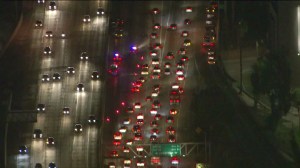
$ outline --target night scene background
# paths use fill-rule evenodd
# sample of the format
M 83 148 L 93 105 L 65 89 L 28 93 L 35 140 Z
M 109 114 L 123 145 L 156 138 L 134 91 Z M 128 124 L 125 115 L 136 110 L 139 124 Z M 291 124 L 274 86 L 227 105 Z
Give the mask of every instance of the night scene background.
M 55 0 L 5 0 L 0 2 L 0 125 L 0 167 L 7 168 L 143 168 L 300 168 L 300 5 L 298 1 L 161 1 L 141 0 L 129 1 L 113 0 L 109 1 L 95 0 Z

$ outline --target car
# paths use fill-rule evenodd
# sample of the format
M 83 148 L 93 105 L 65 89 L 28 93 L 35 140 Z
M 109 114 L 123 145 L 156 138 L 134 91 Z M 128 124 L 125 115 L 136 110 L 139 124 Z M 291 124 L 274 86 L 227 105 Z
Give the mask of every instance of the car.
M 63 111 L 63 114 L 70 114 L 70 108 L 68 107 L 64 107 L 62 111 Z
M 173 116 L 167 116 L 166 123 L 170 124 L 174 123 L 174 119 Z
M 178 165 L 179 163 L 179 158 L 177 156 L 173 156 L 171 159 L 171 164 L 174 165 Z
M 96 117 L 95 115 L 89 115 L 88 119 L 88 123 L 93 124 L 95 124 L 97 122 Z
M 114 63 L 110 65 L 108 71 L 111 75 L 116 76 L 117 76 L 119 72 L 119 68 L 117 63 Z
M 214 1 L 210 1 L 209 3 L 209 7 L 210 6 L 215 9 L 219 8 L 218 7 L 218 2 Z
M 168 52 L 166 56 L 164 57 L 169 60 L 175 59 L 174 58 L 174 53 L 172 52 Z
M 214 13 L 215 12 L 215 8 L 211 6 L 207 7 L 206 6 L 206 11 L 204 12 L 209 13 Z
M 176 141 L 176 139 L 174 135 L 169 135 L 168 138 L 168 142 L 171 143 L 175 143 Z
M 91 15 L 84 15 L 83 20 L 84 23 L 87 23 L 91 21 L 90 16 Z
M 99 72 L 97 71 L 93 71 L 91 75 L 91 79 L 95 80 L 100 78 Z
M 45 3 L 45 0 L 37 0 L 37 3 Z
M 56 168 L 56 164 L 53 162 L 52 162 L 48 164 L 48 167 L 51 168 Z
M 174 135 L 176 132 L 175 128 L 171 126 L 168 126 L 166 130 L 166 133 L 169 135 Z
M 159 23 L 155 23 L 153 27 L 153 29 L 158 30 L 161 28 L 160 24 Z
M 130 159 L 126 159 L 123 161 L 124 167 L 122 168 L 131 168 L 131 160 Z
M 136 102 L 134 105 L 134 108 L 137 109 L 141 109 L 141 103 L 140 102 Z
M 171 63 L 170 62 L 166 62 L 164 65 L 164 68 L 171 68 Z
M 40 163 L 36 163 L 34 168 L 42 168 L 42 164 Z
M 137 81 L 132 82 L 132 85 L 140 88 L 140 86 L 141 88 L 143 84 L 144 83 L 139 80 L 135 80 Z
M 122 29 L 116 29 L 113 34 L 114 37 L 118 39 L 123 37 L 124 35 L 124 30 Z
M 178 81 L 183 81 L 185 78 L 185 76 L 183 75 L 178 75 L 177 78 Z
M 206 13 L 206 19 L 215 19 L 215 15 L 216 17 L 215 13 Z
M 152 97 L 157 97 L 159 94 L 159 92 L 157 91 L 152 91 L 151 96 Z
M 50 80 L 50 78 L 48 74 L 43 74 L 42 77 L 42 82 L 49 82 Z
M 191 9 L 193 8 L 189 6 L 185 8 L 185 11 L 186 13 L 190 13 L 194 10 Z
M 82 83 L 78 83 L 80 84 L 77 84 L 77 92 L 84 92 L 85 90 L 84 85 Z
M 158 66 L 160 65 L 155 65 L 153 69 L 153 73 L 154 72 L 160 73 L 161 71 L 160 67 Z
M 173 23 L 169 25 L 171 26 L 168 27 L 168 30 L 177 30 L 177 24 Z
M 178 112 L 178 110 L 173 108 L 172 109 L 171 108 L 169 112 L 170 114 L 171 115 L 176 115 Z
M 125 153 L 129 153 L 130 151 L 129 147 L 123 146 L 123 152 Z
M 46 37 L 53 37 L 53 35 L 52 31 L 46 31 L 45 36 Z
M 27 154 L 28 153 L 28 149 L 26 145 L 23 145 L 19 146 L 19 153 L 22 154 Z
M 48 46 L 44 48 L 44 54 L 48 54 L 48 55 L 52 53 L 51 48 L 52 47 Z
M 74 129 L 75 132 L 82 132 L 83 130 L 83 128 L 81 124 L 75 124 Z
M 137 119 L 137 120 L 136 124 L 139 125 L 143 125 L 144 123 L 144 119 Z
M 204 34 L 203 41 L 214 42 L 215 42 L 216 36 L 217 35 L 213 32 L 208 31 Z
M 185 25 L 190 25 L 191 24 L 191 20 L 189 19 L 185 19 L 184 22 Z
M 163 117 L 159 114 L 156 114 L 154 117 L 154 120 L 158 121 Z
M 188 37 L 189 36 L 189 32 L 185 30 L 183 32 L 182 30 L 181 36 L 184 37 Z
M 155 15 L 160 13 L 160 10 L 158 8 L 154 8 L 150 11 L 153 12 L 151 13 Z
M 141 81 L 143 83 L 147 82 L 146 81 L 145 77 L 141 76 L 142 77 L 139 77 L 138 81 Z
M 123 120 L 123 124 L 125 125 L 129 125 L 131 122 L 130 118 L 127 118 Z
M 152 50 L 151 52 L 150 50 L 150 56 L 152 57 L 156 57 L 158 55 L 157 51 Z
M 125 143 L 127 146 L 131 146 L 133 143 L 133 139 L 127 139 L 125 142 Z
M 157 65 L 161 63 L 159 63 L 159 58 L 157 57 L 153 57 L 155 58 L 152 58 L 151 64 L 153 65 Z
M 162 45 L 161 44 L 157 42 L 158 43 L 154 43 L 153 45 L 153 49 L 158 50 L 162 48 Z
M 112 150 L 110 154 L 111 157 L 118 157 L 119 155 L 117 151 L 116 150 Z
M 113 162 L 109 162 L 108 164 L 108 168 L 116 168 L 116 164 Z
M 75 68 L 73 67 L 67 67 L 66 73 L 67 72 L 69 74 L 75 74 Z
M 57 9 L 56 2 L 55 1 L 51 1 L 49 4 L 49 10 L 56 10 Z
M 177 68 L 176 73 L 176 75 L 183 75 L 184 73 L 184 69 L 182 68 Z
M 115 27 L 120 27 L 124 25 L 124 23 L 125 23 L 123 19 L 118 18 L 116 19 L 111 22 L 114 27 L 117 28 Z
M 203 47 L 214 47 L 215 46 L 215 42 L 209 37 L 208 36 L 204 36 L 202 44 Z
M 150 135 L 150 141 L 152 142 L 156 142 L 158 139 L 156 135 Z
M 104 15 L 105 13 L 103 8 L 99 7 L 97 10 L 96 14 L 99 15 Z
M 176 65 L 177 68 L 184 68 L 184 63 L 181 59 Z
M 141 133 L 135 133 L 134 136 L 134 140 L 136 141 L 140 141 L 144 138 L 143 137 Z
M 140 92 L 140 87 L 136 86 L 134 86 L 131 88 L 131 92 L 136 93 Z
M 151 76 L 152 79 L 160 79 L 160 73 L 157 72 L 153 72 Z
M 35 27 L 42 27 L 43 25 L 42 21 L 40 20 L 36 20 L 35 25 Z
M 165 68 L 164 73 L 166 75 L 171 75 L 171 71 L 170 68 Z
M 161 89 L 161 88 L 159 84 L 154 84 L 152 88 L 154 91 L 158 91 L 158 93 Z
M 134 111 L 133 107 L 131 106 L 129 106 L 126 108 L 126 112 L 129 113 L 133 113 Z
M 205 24 L 207 26 L 209 26 L 214 27 L 215 25 L 215 20 L 213 19 L 206 19 Z
M 137 115 L 137 119 L 144 119 L 144 114 L 142 113 L 138 113 Z
M 148 102 L 151 102 L 153 100 L 151 96 L 148 96 L 144 99 Z
M 160 102 L 158 100 L 154 100 L 152 105 L 152 109 L 153 108 L 159 109 L 161 106 Z
M 52 78 L 54 81 L 62 79 L 61 78 L 61 77 L 59 73 L 55 72 L 52 77 Z
M 152 128 L 151 130 L 151 134 L 154 135 L 158 135 L 159 134 L 159 130 L 156 128 Z
M 208 56 L 207 59 L 207 63 L 210 65 L 214 65 L 216 62 L 216 58 L 213 56 Z
M 127 131 L 127 126 L 124 125 L 120 127 L 119 130 L 120 133 L 126 133 Z
M 38 104 L 37 107 L 37 111 L 45 111 L 45 104 Z
M 191 40 L 189 39 L 185 39 L 183 43 L 183 47 L 184 45 L 186 47 L 191 46 Z
M 182 55 L 180 59 L 182 60 L 180 61 L 187 62 L 189 60 L 187 56 L 186 55 Z
M 179 93 L 177 92 L 174 93 L 178 93 L 176 94 L 170 94 L 170 101 L 169 99 L 170 105 L 179 104 L 181 102 Z M 173 92 L 175 91 L 171 91 Z
M 86 53 L 88 52 L 82 52 L 80 56 L 80 59 L 83 60 L 88 60 L 89 58 L 88 54 Z
M 182 47 L 182 48 L 179 49 L 178 52 L 179 55 L 185 55 L 186 53 L 186 49 Z
M 149 73 L 149 72 L 148 68 L 142 68 L 141 71 L 141 75 L 148 75 Z
M 150 126 L 153 127 L 157 127 L 158 125 L 157 120 L 154 120 L 150 122 Z
M 46 140 L 46 144 L 49 145 L 54 145 L 55 143 L 54 138 L 52 137 L 48 137 Z
M 40 139 L 43 137 L 42 134 L 43 136 L 42 131 L 41 129 L 34 129 L 33 134 L 33 139 Z
M 156 115 L 157 113 L 157 109 L 155 108 L 151 108 L 150 111 L 151 116 L 152 115 Z
M 121 141 L 119 140 L 113 140 L 113 145 L 116 146 L 120 146 L 121 145 Z
M 150 38 L 153 39 L 157 39 L 158 38 L 158 34 L 156 32 L 152 32 L 150 35 Z
M 145 167 L 145 161 L 141 159 L 138 159 L 136 163 L 136 166 L 139 167 Z
M 141 126 L 139 125 L 134 125 L 132 128 L 133 133 L 140 133 L 141 131 Z

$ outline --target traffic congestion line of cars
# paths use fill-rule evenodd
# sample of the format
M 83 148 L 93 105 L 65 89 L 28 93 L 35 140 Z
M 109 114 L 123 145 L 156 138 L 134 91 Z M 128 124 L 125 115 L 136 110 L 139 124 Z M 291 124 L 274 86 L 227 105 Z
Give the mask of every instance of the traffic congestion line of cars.
M 145 167 L 147 163 L 143 145 L 149 142 L 153 144 L 168 143 L 176 143 L 176 130 L 175 119 L 180 110 L 181 96 L 184 92 L 184 82 L 186 78 L 186 73 L 185 68 L 190 60 L 187 55 L 189 48 L 192 44 L 189 38 L 189 31 L 184 30 L 179 34 L 183 39 L 182 44 L 177 52 L 168 51 L 166 55 L 160 55 L 160 52 L 163 47 L 158 41 L 160 36 L 160 30 L 163 29 L 159 23 L 152 24 L 152 31 L 149 36 L 150 43 L 148 56 L 143 55 L 137 46 L 132 46 L 129 51 L 141 61 L 137 64 L 137 68 L 134 79 L 131 83 L 130 93 L 134 96 L 133 100 L 122 101 L 120 109 L 116 110 L 116 115 L 123 113 L 120 125 L 113 135 L 112 149 L 107 152 L 108 157 L 116 158 L 120 157 L 124 158 L 122 167 L 132 167 L 134 162 L 129 156 L 133 151 L 138 154 L 135 163 L 135 167 Z M 162 105 L 160 98 L 163 90 L 169 90 L 169 104 Z M 179 156 L 172 156 L 170 159 L 171 168 L 179 166 Z M 171 33 L 178 30 L 177 23 L 172 23 L 165 29 Z M 154 8 L 149 12 L 153 15 L 159 15 L 161 12 L 159 8 Z M 162 106 L 169 107 L 168 115 L 162 115 Z M 190 26 L 193 22 L 188 18 L 183 21 L 184 26 Z M 193 8 L 189 6 L 183 9 L 187 14 L 193 12 Z M 174 81 L 168 86 L 163 86 L 162 80 L 167 80 Z M 117 27 L 125 24 L 121 18 L 116 20 Z M 117 166 L 115 162 L 111 162 L 107 164 L 109 168 L 114 168 Z M 147 115 L 151 117 L 152 121 L 145 121 Z M 151 90 L 144 88 L 148 85 L 152 84 Z M 140 99 L 142 95 L 146 96 L 144 100 Z M 114 60 L 114 65 L 121 65 Z M 121 37 L 114 34 L 115 39 Z M 111 118 L 107 117 L 106 120 L 109 122 Z M 113 75 L 109 68 L 109 73 Z M 148 126 L 144 125 L 149 122 Z M 162 138 L 165 134 L 166 138 Z M 145 128 L 150 127 L 150 130 Z M 137 103 L 135 100 L 139 100 Z

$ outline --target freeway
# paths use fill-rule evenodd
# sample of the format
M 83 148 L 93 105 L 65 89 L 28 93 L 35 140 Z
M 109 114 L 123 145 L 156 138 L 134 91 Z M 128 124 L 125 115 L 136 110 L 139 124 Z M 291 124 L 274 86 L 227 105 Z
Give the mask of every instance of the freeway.
M 97 71 L 101 72 L 101 78 L 104 70 L 105 56 L 107 40 L 106 32 L 108 25 L 106 16 L 97 16 L 96 12 L 98 7 L 101 6 L 106 10 L 108 3 L 104 1 L 57 1 L 57 10 L 49 10 L 49 2 L 38 4 L 37 1 L 26 1 L 24 4 L 25 11 L 23 23 L 11 45 L 5 54 L 11 56 L 9 65 L 11 65 L 18 75 L 14 76 L 15 80 L 20 82 L 16 84 L 12 102 L 12 110 L 35 110 L 37 104 L 41 103 L 45 105 L 45 111 L 38 112 L 37 117 L 37 122 L 30 124 L 20 122 L 8 125 L 8 139 L 7 150 L 8 160 L 7 167 L 34 167 L 36 163 L 41 163 L 42 167 L 47 167 L 50 162 L 55 162 L 58 167 L 97 167 L 98 163 L 98 142 L 99 134 L 98 129 L 100 118 L 95 126 L 88 124 L 89 115 L 101 116 L 101 109 L 103 86 L 103 79 L 91 80 L 91 75 L 93 71 Z M 50 79 L 55 72 L 60 73 L 61 79 L 56 81 L 51 79 L 50 82 L 42 82 L 42 76 L 49 73 Z M 43 133 L 42 139 L 33 139 L 33 129 L 41 129 Z M 27 154 L 18 154 L 19 145 L 26 145 L 29 150 Z M 74 133 L 74 126 L 77 122 L 83 125 L 83 129 L 82 133 Z M 85 88 L 85 92 L 76 92 L 76 87 L 78 83 L 83 83 Z M 87 51 L 89 58 L 87 61 L 79 59 L 82 51 Z M 91 15 L 91 23 L 83 23 L 83 19 L 84 15 Z M 53 52 L 48 55 L 43 53 L 45 46 L 50 46 Z M 46 139 L 53 136 L 55 145 L 46 145 Z M 75 74 L 68 74 L 66 70 L 70 66 L 75 67 Z M 70 115 L 63 114 L 63 107 L 70 107 Z M 41 20 L 44 25 L 39 28 L 35 27 L 36 20 Z M 46 31 L 53 31 L 53 37 L 45 37 Z M 63 31 L 67 36 L 63 38 L 60 36 Z

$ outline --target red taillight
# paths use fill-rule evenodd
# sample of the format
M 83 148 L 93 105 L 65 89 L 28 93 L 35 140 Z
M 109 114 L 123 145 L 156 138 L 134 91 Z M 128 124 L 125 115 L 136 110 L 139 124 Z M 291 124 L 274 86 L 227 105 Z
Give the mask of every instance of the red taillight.
M 120 114 L 120 111 L 118 110 L 114 111 L 117 113 L 115 114 Z
M 124 106 L 125 106 L 125 102 L 121 102 L 121 105 Z
M 110 122 L 110 117 L 106 117 L 105 121 L 108 122 Z

